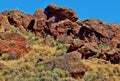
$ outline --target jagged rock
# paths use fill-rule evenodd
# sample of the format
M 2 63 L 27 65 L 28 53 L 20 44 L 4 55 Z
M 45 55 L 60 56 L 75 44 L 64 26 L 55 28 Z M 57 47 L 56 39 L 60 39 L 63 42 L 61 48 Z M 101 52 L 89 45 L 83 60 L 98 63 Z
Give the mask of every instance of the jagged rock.
M 35 11 L 34 16 L 35 17 L 38 19 L 44 18 L 42 19 L 47 19 L 47 17 L 45 13 L 44 14 L 44 10 L 39 9 Z
M 67 51 L 67 53 L 78 50 L 80 48 L 83 46 L 85 42 L 79 39 L 74 39 L 69 47 Z
M 47 6 L 45 10 L 49 16 L 50 13 L 50 15 L 53 14 L 53 16 L 56 16 L 60 19 L 66 19 L 67 18 L 74 22 L 77 20 L 78 20 L 77 14 L 71 9 L 63 7 L 59 7 L 55 5 L 51 4 Z
M 120 26 L 113 24 L 107 24 L 99 20 L 91 19 L 87 19 L 89 20 L 82 21 L 78 23 L 82 26 L 79 33 L 79 38 L 83 40 L 84 40 L 88 39 L 86 40 L 90 42 L 96 41 L 94 42 L 100 42 L 105 43 L 109 45 L 112 44 L 110 45 L 116 47 L 118 42 L 120 41 L 120 36 L 119 32 L 120 30 Z
M 82 57 L 80 53 L 76 51 L 72 51 L 74 52 L 71 52 L 67 54 L 56 58 L 47 62 L 42 62 L 44 63 L 39 62 L 35 65 L 44 65 L 46 70 L 51 70 L 55 68 L 59 68 L 63 70 L 67 70 L 68 71 L 75 77 L 79 75 L 79 77 L 82 77 L 85 73 L 87 71 L 91 69 L 86 65 L 81 62 L 81 57 Z
M 64 37 L 70 36 L 74 38 L 77 37 L 77 36 L 79 32 L 80 27 L 79 27 L 77 23 L 73 22 L 69 21 L 71 20 L 65 19 L 67 20 L 63 20 L 57 23 L 55 23 L 51 24 L 50 31 L 51 35 L 55 38 L 59 38 L 57 39 L 62 38 L 66 38 Z
M 33 28 L 33 32 L 37 35 L 43 37 L 48 35 L 49 34 L 50 34 L 49 28 L 48 28 L 46 23 L 46 19 L 40 18 L 42 19 L 36 20 L 35 21 Z
M 15 27 L 19 27 L 21 29 L 26 29 L 30 26 L 29 25 L 33 19 L 34 19 L 32 15 L 26 14 L 18 10 L 14 10 L 10 11 L 6 11 L 2 13 L 2 14 L 8 18 L 8 23 L 9 21 L 10 25 L 14 25 Z
M 11 25 L 10 25 L 7 17 L 2 14 L 0 14 L 0 27 L 4 27 L 5 30 L 8 30 Z
M 16 55 L 21 56 L 27 53 L 30 49 L 30 47 L 25 38 L 20 35 L 21 34 L 13 33 L 0 33 L 0 54 L 7 53 L 9 55 Z
M 93 43 L 84 43 L 84 44 L 81 48 L 80 47 L 77 51 L 82 54 L 82 58 L 88 59 L 88 58 L 93 56 L 96 55 L 96 51 L 98 50 L 98 47 L 96 43 L 95 42 Z
M 34 14 L 35 19 L 36 18 L 34 21 L 33 32 L 37 35 L 43 37 L 48 35 L 49 33 L 49 29 L 47 25 L 47 17 L 45 13 L 44 14 L 44 10 L 41 10 L 40 9 L 36 10 L 36 12 Z
M 120 50 L 118 49 L 113 49 L 105 52 L 106 57 L 106 61 L 107 60 L 114 64 L 120 64 Z

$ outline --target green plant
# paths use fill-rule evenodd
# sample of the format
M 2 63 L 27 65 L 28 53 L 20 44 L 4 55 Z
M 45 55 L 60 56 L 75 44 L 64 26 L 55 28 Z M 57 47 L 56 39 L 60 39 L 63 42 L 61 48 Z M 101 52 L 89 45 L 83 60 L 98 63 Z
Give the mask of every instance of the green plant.
M 8 60 L 9 55 L 6 53 L 2 53 L 2 56 L 0 58 L 3 60 Z
M 105 76 L 100 72 L 98 71 L 94 73 L 93 72 L 88 74 L 89 75 L 87 75 L 83 77 L 84 81 L 105 81 Z
M 17 27 L 11 26 L 10 28 L 10 32 L 16 33 L 20 31 L 19 27 Z

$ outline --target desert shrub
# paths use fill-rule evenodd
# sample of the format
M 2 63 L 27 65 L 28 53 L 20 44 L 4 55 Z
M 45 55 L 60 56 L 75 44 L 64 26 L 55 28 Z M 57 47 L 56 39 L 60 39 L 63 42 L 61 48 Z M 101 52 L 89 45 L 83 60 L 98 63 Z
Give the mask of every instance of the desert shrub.
M 6 53 L 2 53 L 0 57 L 1 60 L 8 60 L 9 55 Z
M 44 65 L 39 65 L 41 66 L 37 66 L 36 69 L 36 70 L 40 72 L 45 69 Z
M 10 27 L 9 28 L 10 32 L 16 33 L 21 31 L 20 30 L 19 27 L 16 27 L 12 26 Z
M 84 81 L 105 81 L 105 77 L 102 73 L 98 71 L 99 72 L 95 72 L 93 73 L 94 72 L 87 74 L 89 75 L 87 75 L 83 77 Z

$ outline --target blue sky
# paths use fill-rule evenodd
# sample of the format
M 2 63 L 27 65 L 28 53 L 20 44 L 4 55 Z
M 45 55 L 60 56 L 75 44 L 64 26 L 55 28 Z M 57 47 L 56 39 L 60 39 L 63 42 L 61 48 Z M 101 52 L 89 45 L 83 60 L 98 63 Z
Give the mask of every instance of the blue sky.
M 100 19 L 106 22 L 111 23 L 116 23 L 120 24 L 120 0 L 1 0 L 0 3 L 0 12 L 5 11 L 3 10 L 19 9 L 25 12 L 25 13 L 29 13 L 32 14 L 36 11 L 35 10 L 40 8 L 44 9 L 48 4 L 56 4 L 56 5 L 68 7 L 73 9 L 78 15 L 80 20 L 83 20 L 89 18 L 93 18 Z

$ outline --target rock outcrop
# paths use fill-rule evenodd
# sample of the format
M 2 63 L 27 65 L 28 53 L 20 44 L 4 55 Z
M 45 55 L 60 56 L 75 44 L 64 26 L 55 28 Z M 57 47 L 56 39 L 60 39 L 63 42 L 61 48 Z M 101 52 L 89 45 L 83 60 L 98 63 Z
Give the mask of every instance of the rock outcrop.
M 28 43 L 26 39 L 19 34 L 15 33 L 0 33 L 0 54 L 8 53 L 6 54 L 11 55 L 13 55 L 22 56 L 27 53 L 30 49 L 30 45 Z
M 49 14 L 50 14 L 54 16 L 55 16 L 61 20 L 62 19 L 69 19 L 74 22 L 78 20 L 77 14 L 71 9 L 63 7 L 59 7 L 55 5 L 51 4 L 52 5 L 48 5 L 45 10 L 49 16 Z

